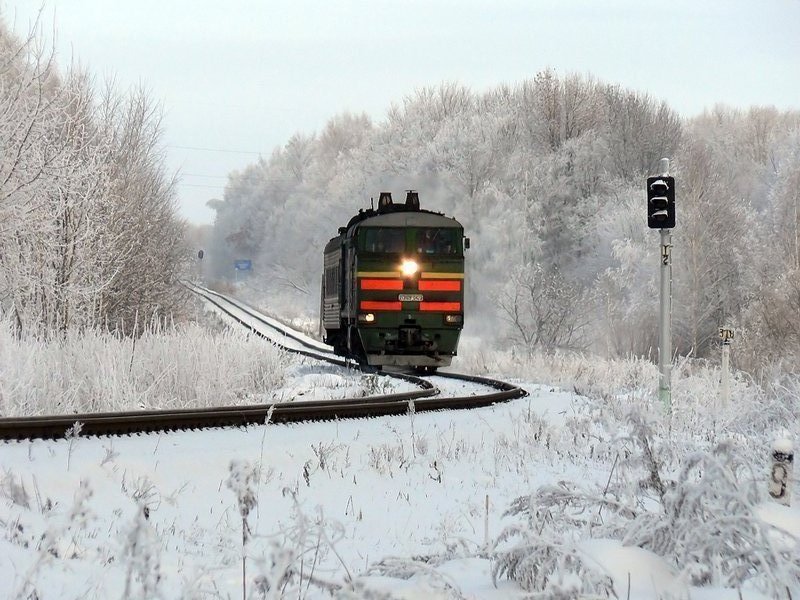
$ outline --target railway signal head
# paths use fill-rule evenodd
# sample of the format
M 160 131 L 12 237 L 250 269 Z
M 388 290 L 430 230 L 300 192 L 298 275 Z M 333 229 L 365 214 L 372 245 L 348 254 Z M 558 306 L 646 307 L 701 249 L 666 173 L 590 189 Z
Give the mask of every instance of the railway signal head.
M 663 229 L 674 228 L 676 223 L 675 212 L 675 182 L 673 177 L 669 176 L 653 176 L 647 178 L 647 205 L 648 227 L 655 229 Z

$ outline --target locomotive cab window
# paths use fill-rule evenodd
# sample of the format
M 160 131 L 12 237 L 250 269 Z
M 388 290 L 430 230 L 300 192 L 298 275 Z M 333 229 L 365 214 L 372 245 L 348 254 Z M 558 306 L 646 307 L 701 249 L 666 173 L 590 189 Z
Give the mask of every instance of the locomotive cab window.
M 448 228 L 421 228 L 416 231 L 416 251 L 420 254 L 455 255 L 460 254 L 460 242 L 462 235 L 460 229 Z
M 361 250 L 372 253 L 386 254 L 393 253 L 401 253 L 405 251 L 405 230 L 401 228 L 375 227 L 362 229 L 359 237 Z

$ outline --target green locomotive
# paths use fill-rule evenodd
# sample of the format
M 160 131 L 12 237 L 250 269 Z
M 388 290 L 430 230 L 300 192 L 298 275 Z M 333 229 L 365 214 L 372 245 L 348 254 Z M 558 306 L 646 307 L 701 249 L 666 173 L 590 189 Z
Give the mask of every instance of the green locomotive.
M 418 192 L 409 191 L 403 204 L 393 202 L 390 192 L 381 192 L 377 208 L 363 209 L 329 241 L 324 250 L 324 270 L 321 289 L 321 324 L 325 332 L 325 342 L 334 348 L 335 353 L 378 368 L 388 365 L 431 371 L 450 365 L 455 354 L 464 320 L 464 250 L 470 246 L 459 222 L 442 214 L 420 209 Z

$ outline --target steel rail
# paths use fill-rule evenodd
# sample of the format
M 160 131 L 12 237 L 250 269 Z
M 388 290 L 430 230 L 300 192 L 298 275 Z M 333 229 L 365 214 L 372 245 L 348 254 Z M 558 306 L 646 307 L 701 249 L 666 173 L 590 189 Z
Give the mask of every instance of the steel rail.
M 513 384 L 483 377 L 446 373 L 436 373 L 441 377 L 481 384 L 494 389 L 491 393 L 476 396 L 454 397 L 440 397 L 438 389 L 427 380 L 400 373 L 378 373 L 387 376 L 400 378 L 420 386 L 419 390 L 360 398 L 188 409 L 115 412 L 0 418 L 0 440 L 55 439 L 73 436 L 123 435 L 127 434 L 237 426 L 241 427 L 274 423 L 287 423 L 382 416 L 448 409 L 476 408 L 526 396 L 527 392 Z M 353 362 L 310 351 L 286 347 L 271 339 L 220 305 L 225 299 L 218 302 L 201 294 L 236 321 L 285 350 L 341 366 L 353 367 Z M 261 319 L 257 312 L 238 301 L 231 303 L 280 333 L 307 347 L 312 347 L 298 336 L 289 336 L 287 331 Z M 226 298 L 216 292 L 212 292 L 217 297 Z
M 205 299 L 238 323 L 282 350 L 339 366 L 366 371 L 356 361 L 335 356 L 330 353 L 325 353 L 315 345 L 310 344 L 287 327 L 280 327 L 272 322 L 267 320 L 254 308 L 241 301 L 230 298 L 212 290 L 193 284 L 184 284 L 187 288 Z M 271 338 L 260 331 L 250 323 L 242 319 L 228 308 L 226 304 L 232 305 L 268 327 L 282 336 L 287 337 L 304 346 L 310 350 L 304 350 L 293 348 Z M 419 377 L 403 373 L 391 372 L 374 372 L 378 375 L 404 380 L 425 390 L 419 397 L 437 395 L 440 391 L 429 382 Z M 406 397 L 410 392 L 399 395 Z
M 242 321 L 223 306 L 223 303 L 231 304 L 242 310 L 283 336 L 291 339 L 305 346 L 313 351 L 321 352 L 322 350 L 310 344 L 288 327 L 282 328 L 269 321 L 265 320 L 257 310 L 240 300 L 228 297 L 218 292 L 190 282 L 184 282 L 185 287 L 209 301 L 243 325 L 248 327 L 253 331 L 261 335 L 258 331 L 253 329 L 250 325 Z M 333 360 L 329 355 L 310 354 L 287 347 L 273 340 L 269 340 L 286 350 L 303 354 L 343 366 L 359 367 L 355 361 L 342 358 Z

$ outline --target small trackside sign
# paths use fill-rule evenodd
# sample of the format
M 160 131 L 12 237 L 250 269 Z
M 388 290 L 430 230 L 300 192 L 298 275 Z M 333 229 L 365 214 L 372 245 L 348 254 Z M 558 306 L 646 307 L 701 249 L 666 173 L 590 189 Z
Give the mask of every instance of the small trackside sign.
M 419 302 L 423 301 L 423 294 L 399 294 L 398 300 L 402 302 Z

